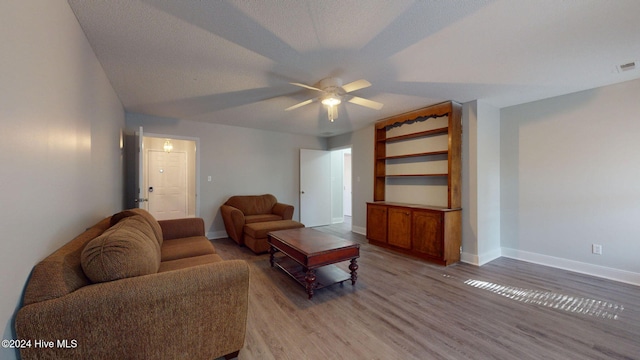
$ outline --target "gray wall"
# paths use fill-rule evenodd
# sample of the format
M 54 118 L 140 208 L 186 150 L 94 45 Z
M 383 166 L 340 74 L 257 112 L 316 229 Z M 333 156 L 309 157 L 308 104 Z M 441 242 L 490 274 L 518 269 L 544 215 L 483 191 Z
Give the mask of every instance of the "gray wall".
M 0 42 L 2 46 L 0 58 L 0 174 L 0 231 L 1 235 L 0 268 L 0 317 L 2 339 L 15 339 L 13 324 L 15 312 L 21 301 L 22 292 L 33 266 L 40 260 L 102 218 L 121 209 L 123 196 L 120 132 L 124 125 L 124 112 L 120 103 L 66 1 L 0 1 Z M 0 348 L 0 359 L 13 359 L 17 357 L 15 350 Z
M 640 284 L 640 220 L 640 99 L 640 79 L 624 83 L 501 109 L 501 240 L 503 255 L 515 257 L 619 279 Z M 599 256 L 591 253 L 592 243 L 603 245 L 603 254 Z
M 219 208 L 230 196 L 271 193 L 281 202 L 295 205 L 294 219 L 299 219 L 299 152 L 300 148 L 319 150 L 326 150 L 326 139 L 309 136 L 289 134 L 207 123 L 155 117 L 141 114 L 127 113 L 126 118 L 127 127 L 132 130 L 142 126 L 145 132 L 196 138 L 200 138 L 200 146 L 197 150 L 200 154 L 200 215 L 205 221 L 206 230 L 210 238 L 227 237 Z M 209 175 L 212 179 L 211 183 L 207 181 Z

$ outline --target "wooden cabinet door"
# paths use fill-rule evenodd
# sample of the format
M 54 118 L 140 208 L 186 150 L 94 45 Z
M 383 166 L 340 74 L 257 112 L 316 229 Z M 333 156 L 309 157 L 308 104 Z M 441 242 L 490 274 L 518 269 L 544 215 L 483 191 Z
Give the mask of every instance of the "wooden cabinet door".
M 367 204 L 367 238 L 371 240 L 382 242 L 387 242 L 387 207 L 385 206 Z
M 394 208 L 392 207 L 388 209 L 388 243 L 395 246 L 406 249 L 411 249 L 411 210 L 407 208 Z
M 413 250 L 431 256 L 441 258 L 444 256 L 443 221 L 441 212 L 435 212 L 415 210 L 414 209 L 412 218 L 413 224 L 412 234 L 413 238 Z

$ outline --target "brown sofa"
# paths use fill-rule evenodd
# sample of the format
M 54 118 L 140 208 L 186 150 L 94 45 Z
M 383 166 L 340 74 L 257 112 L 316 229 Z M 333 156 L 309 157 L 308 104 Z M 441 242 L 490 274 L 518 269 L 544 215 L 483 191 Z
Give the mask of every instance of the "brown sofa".
M 270 194 L 252 195 L 233 196 L 228 199 L 220 208 L 226 231 L 229 237 L 235 241 L 240 245 L 245 245 L 256 253 L 262 253 L 267 251 L 269 247 L 266 240 L 268 232 L 273 231 L 301 227 L 305 226 L 300 223 L 292 220 L 294 209 L 292 205 L 284 204 L 277 201 L 276 197 Z
M 32 347 L 20 349 L 22 359 L 212 359 L 224 356 L 228 358 L 236 357 L 244 343 L 248 305 L 249 270 L 246 262 L 239 260 L 223 261 L 209 240 L 204 235 L 204 221 L 198 218 L 157 221 L 143 209 L 133 209 L 121 212 L 99 222 L 40 262 L 34 268 L 25 290 L 22 307 L 17 314 L 15 323 L 17 338 L 31 341 Z M 36 340 L 54 343 L 52 347 L 35 347 Z

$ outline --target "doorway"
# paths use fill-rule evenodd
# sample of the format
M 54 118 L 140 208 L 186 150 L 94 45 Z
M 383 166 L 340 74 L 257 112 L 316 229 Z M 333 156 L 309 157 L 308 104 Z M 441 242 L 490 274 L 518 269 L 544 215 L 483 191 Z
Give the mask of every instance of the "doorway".
M 331 168 L 332 188 L 332 223 L 337 223 L 350 222 L 351 211 L 352 207 L 352 191 L 351 168 L 351 147 L 342 149 L 331 150 L 331 154 L 332 164 Z
M 143 164 L 142 168 L 143 178 L 141 189 L 142 197 L 148 200 L 142 204 L 156 219 L 161 220 L 198 216 L 197 191 L 197 139 L 183 139 L 155 134 L 144 134 L 143 139 Z
M 300 149 L 300 221 L 308 227 L 322 226 L 337 223 L 350 222 L 352 204 L 351 187 L 351 148 L 327 151 L 319 150 Z
M 344 160 L 343 165 L 343 204 L 343 215 L 346 217 L 352 217 L 352 176 L 351 149 L 349 148 L 344 152 L 343 156 Z

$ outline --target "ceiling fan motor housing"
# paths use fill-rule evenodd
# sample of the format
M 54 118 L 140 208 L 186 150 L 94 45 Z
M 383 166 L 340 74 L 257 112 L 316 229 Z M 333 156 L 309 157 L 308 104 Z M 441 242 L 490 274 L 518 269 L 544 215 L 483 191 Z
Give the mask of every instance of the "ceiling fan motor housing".
M 341 78 L 330 77 L 332 78 L 326 78 L 320 81 L 320 89 L 329 94 L 333 94 L 334 95 L 339 96 L 343 95 L 342 85 L 343 85 Z

